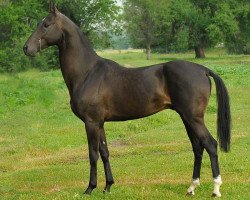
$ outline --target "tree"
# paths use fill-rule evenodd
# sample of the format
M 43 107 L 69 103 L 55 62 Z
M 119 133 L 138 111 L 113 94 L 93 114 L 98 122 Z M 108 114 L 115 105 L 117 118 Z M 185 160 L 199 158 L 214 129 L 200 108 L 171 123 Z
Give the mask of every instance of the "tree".
M 31 66 L 46 70 L 57 67 L 59 66 L 55 54 L 57 54 L 57 50 L 52 47 L 48 51 L 40 53 L 40 54 L 36 59 L 24 57 L 22 50 L 22 46 L 36 26 L 42 19 L 42 18 L 48 14 L 48 0 L 2 0 L 0 3 L 0 61 L 0 72 L 6 71 L 9 72 L 18 72 Z M 101 47 L 99 48 L 107 47 L 110 43 L 108 33 L 111 29 L 114 33 L 118 29 L 119 9 L 114 0 L 58 0 L 57 3 L 58 8 L 80 26 L 81 30 L 85 32 L 90 38 L 95 47 Z
M 32 58 L 26 58 L 23 54 L 22 47 L 29 34 L 32 32 L 32 28 L 36 25 L 37 21 L 36 19 L 41 17 L 46 12 L 42 11 L 42 6 L 30 0 L 25 1 L 25 5 L 22 1 L 8 1 L 4 1 L 4 2 L 0 7 L 0 27 L 1 31 L 0 36 L 0 72 L 13 72 L 20 71 L 30 66 L 32 62 Z M 36 63 L 38 64 L 41 60 L 39 58 Z M 36 12 L 39 10 L 42 12 Z
M 105 48 L 110 46 L 110 40 L 109 35 L 110 31 L 113 34 L 121 32 L 120 25 L 120 21 L 121 19 L 119 14 L 120 8 L 117 4 L 115 0 L 73 0 L 75 1 L 69 0 L 58 0 L 58 9 L 73 20 L 89 38 L 94 46 L 97 48 Z
M 237 20 L 236 20 L 228 1 L 212 0 L 203 1 L 197 0 L 176 0 L 171 2 L 170 6 L 170 10 L 172 29 L 172 36 L 177 34 L 184 29 L 188 30 L 188 34 L 189 48 L 193 48 L 195 51 L 196 58 L 205 58 L 204 48 L 214 46 L 216 43 L 226 41 L 226 38 L 233 35 L 237 33 L 239 29 Z
M 237 2 L 232 0 L 230 3 L 231 8 L 238 23 L 239 29 L 237 33 L 233 35 L 229 35 L 226 39 L 226 46 L 230 53 L 237 53 L 250 54 L 250 4 L 248 0 L 238 0 Z
M 180 52 L 190 49 L 194 49 L 196 58 L 205 58 L 205 48 L 213 47 L 219 43 L 224 43 L 228 50 L 235 53 L 250 53 L 250 7 L 249 0 L 208 0 L 204 1 L 198 0 L 162 0 L 158 1 L 150 0 L 126 0 L 124 9 L 127 31 L 131 39 L 132 43 L 135 47 L 145 48 L 149 59 L 150 55 L 150 50 L 153 48 L 161 48 L 170 51 Z
M 167 21 L 163 19 L 165 15 L 163 15 L 167 2 L 166 0 L 153 1 L 151 0 L 126 0 L 124 3 L 124 17 L 126 24 L 125 26 L 128 34 L 129 34 L 132 44 L 136 47 L 145 48 L 147 55 L 147 59 L 150 59 L 151 55 L 151 49 L 152 45 L 155 45 L 160 42 L 159 37 L 160 34 Z

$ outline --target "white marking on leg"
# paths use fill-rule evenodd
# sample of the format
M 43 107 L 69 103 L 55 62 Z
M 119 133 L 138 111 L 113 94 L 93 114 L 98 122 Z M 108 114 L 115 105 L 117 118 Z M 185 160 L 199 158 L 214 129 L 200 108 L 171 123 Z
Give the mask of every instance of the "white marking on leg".
M 220 185 L 221 187 L 222 181 L 220 174 L 219 176 L 213 179 L 214 183 L 214 188 L 213 195 L 215 195 L 217 197 L 221 197 L 221 194 L 219 190 L 220 190 Z
M 104 140 L 103 142 L 104 146 L 106 144 Z
M 193 179 L 193 180 L 190 186 L 187 191 L 189 195 L 190 194 L 193 195 L 195 194 L 194 191 L 196 187 L 200 185 L 200 181 L 198 177 L 197 179 Z

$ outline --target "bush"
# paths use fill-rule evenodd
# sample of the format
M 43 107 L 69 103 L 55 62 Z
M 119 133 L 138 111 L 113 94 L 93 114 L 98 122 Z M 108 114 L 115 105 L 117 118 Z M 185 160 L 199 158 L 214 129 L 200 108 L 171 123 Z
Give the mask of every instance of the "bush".
M 28 57 L 24 54 L 23 50 L 24 40 L 21 39 L 15 46 L 11 47 L 6 47 L 6 48 L 2 50 L 0 48 L 0 72 L 15 73 L 26 70 L 30 68 L 36 68 L 41 70 L 42 71 L 46 71 L 50 69 L 53 69 L 58 68 L 59 65 L 57 55 L 57 51 L 56 49 L 52 47 L 45 51 L 37 54 L 36 58 L 32 57 Z
M 226 46 L 229 52 L 229 53 L 242 54 L 250 54 L 250 38 L 245 37 L 241 35 L 236 36 L 238 37 L 231 38 L 228 42 L 227 40 Z

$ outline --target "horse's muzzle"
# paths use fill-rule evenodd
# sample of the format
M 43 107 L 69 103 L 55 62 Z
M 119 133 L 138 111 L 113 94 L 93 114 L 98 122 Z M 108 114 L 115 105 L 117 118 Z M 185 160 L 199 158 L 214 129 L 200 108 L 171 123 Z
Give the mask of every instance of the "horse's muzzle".
M 23 47 L 24 54 L 27 56 L 33 56 L 31 57 L 35 56 L 35 53 L 30 52 L 27 44 L 26 43 Z

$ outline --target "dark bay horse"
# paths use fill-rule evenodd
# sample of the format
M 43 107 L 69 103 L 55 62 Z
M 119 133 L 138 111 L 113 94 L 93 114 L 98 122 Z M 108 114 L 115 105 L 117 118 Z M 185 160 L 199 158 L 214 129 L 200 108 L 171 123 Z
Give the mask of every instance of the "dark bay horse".
M 60 67 L 71 98 L 70 102 L 73 113 L 85 123 L 89 149 L 90 171 L 90 179 L 85 194 L 91 194 L 92 190 L 97 187 L 97 161 L 100 153 L 104 166 L 106 181 L 106 185 L 104 191 L 109 192 L 111 186 L 114 182 L 109 161 L 109 153 L 103 124 L 107 121 L 120 121 L 136 119 L 148 116 L 168 108 L 176 111 L 180 116 L 184 124 L 193 148 L 194 158 L 193 180 L 191 185 L 188 189 L 188 194 L 193 195 L 195 189 L 199 184 L 200 172 L 203 153 L 205 148 L 210 158 L 214 183 L 214 187 L 213 196 L 217 197 L 221 196 L 219 189 L 222 183 L 220 174 L 217 151 L 217 142 L 210 134 L 204 123 L 204 116 L 211 91 L 211 82 L 209 77 L 213 78 L 216 85 L 218 108 L 217 124 L 218 128 L 217 133 L 220 146 L 223 151 L 229 151 L 230 145 L 230 113 L 229 98 L 227 90 L 221 78 L 208 68 L 194 63 L 183 61 L 174 61 L 140 68 L 130 69 L 123 67 L 112 61 L 99 57 L 93 49 L 87 39 L 81 32 L 79 28 L 68 18 L 59 12 L 54 5 L 52 5 L 48 16 L 44 19 L 39 24 L 24 46 L 24 51 L 26 55 L 33 56 L 41 50 L 53 45 L 58 45 L 59 51 Z

